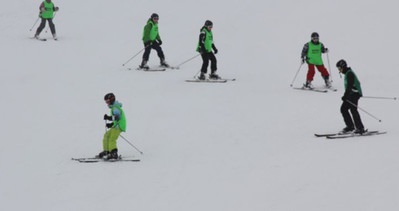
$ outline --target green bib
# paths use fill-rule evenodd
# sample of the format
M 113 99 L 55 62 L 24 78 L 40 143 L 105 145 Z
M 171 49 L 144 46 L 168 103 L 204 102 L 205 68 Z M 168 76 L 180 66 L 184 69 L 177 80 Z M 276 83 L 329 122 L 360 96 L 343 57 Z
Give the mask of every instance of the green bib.
M 321 49 L 322 51 L 322 46 L 320 42 L 317 44 L 315 44 L 311 42 L 309 42 L 308 45 L 309 46 L 307 54 L 308 62 L 309 64 L 318 65 L 323 65 L 322 56 L 321 56 L 322 54 Z
M 111 117 L 113 114 L 112 110 L 115 109 L 119 110 L 121 114 L 120 118 L 117 122 L 115 119 L 113 123 L 114 127 L 119 127 L 120 130 L 124 132 L 126 131 L 126 119 L 123 109 L 122 110 L 121 106 L 115 105 L 113 105 L 111 109 Z
M 143 33 L 143 37 L 142 39 L 144 43 L 148 42 L 149 41 L 153 41 L 158 40 L 160 39 L 158 29 L 158 24 L 153 22 L 152 20 L 149 20 L 144 28 Z
M 350 71 L 351 72 L 354 74 L 355 77 L 354 82 L 354 87 L 351 88 L 352 92 L 356 92 L 360 94 L 360 96 L 363 96 L 362 93 L 361 85 L 359 80 L 358 79 L 358 78 L 354 72 L 351 70 L 353 69 L 349 69 L 345 74 L 344 81 L 344 86 L 346 91 L 347 87 L 347 75 Z
M 41 13 L 41 17 L 45 19 L 52 19 L 54 16 L 54 12 L 53 7 L 54 9 L 54 4 L 52 2 L 48 3 L 47 1 L 43 1 L 44 5 L 45 11 Z
M 212 52 L 213 36 L 212 31 L 209 31 L 205 28 L 203 28 L 201 32 L 205 32 L 205 37 L 204 44 L 205 50 L 207 53 Z M 197 47 L 197 51 L 199 51 L 199 49 L 200 43 L 198 43 Z

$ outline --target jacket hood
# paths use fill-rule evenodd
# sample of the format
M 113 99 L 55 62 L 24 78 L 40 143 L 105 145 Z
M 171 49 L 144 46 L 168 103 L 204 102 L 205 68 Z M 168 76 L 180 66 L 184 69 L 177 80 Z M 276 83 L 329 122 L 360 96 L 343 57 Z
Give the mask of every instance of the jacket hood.
M 115 106 L 122 107 L 122 103 L 119 102 L 115 100 L 115 102 L 111 105 L 107 106 L 110 108 L 114 107 Z

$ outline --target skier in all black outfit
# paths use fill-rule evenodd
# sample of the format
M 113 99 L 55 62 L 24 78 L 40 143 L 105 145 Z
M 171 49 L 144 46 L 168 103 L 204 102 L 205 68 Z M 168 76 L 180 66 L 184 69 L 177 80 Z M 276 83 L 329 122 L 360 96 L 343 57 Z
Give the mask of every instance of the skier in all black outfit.
M 366 132 L 365 130 L 358 111 L 358 103 L 359 99 L 363 96 L 361 87 L 360 82 L 355 74 L 350 67 L 348 67 L 345 60 L 342 59 L 337 62 L 336 66 L 340 72 L 344 74 L 344 80 L 345 92 L 342 98 L 343 102 L 340 109 L 346 126 L 342 131 L 342 132 L 346 133 L 354 131 L 354 133 L 362 134 Z M 349 110 L 352 116 L 349 114 Z

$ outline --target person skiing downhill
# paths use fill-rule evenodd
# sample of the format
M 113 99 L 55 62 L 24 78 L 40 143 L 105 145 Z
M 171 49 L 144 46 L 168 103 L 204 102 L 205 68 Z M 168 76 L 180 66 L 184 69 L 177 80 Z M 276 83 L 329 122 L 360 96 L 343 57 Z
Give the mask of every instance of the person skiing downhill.
M 53 22 L 54 15 L 54 11 L 55 12 L 59 11 L 59 7 L 54 6 L 54 3 L 50 0 L 44 0 L 39 7 L 40 12 L 39 16 L 41 19 L 41 23 L 37 29 L 35 35 L 33 36 L 37 39 L 40 39 L 39 36 L 42 31 L 45 27 L 46 25 L 46 21 L 48 21 L 51 33 L 52 33 L 54 40 L 57 40 L 57 38 L 55 26 Z
M 345 60 L 342 59 L 337 62 L 336 66 L 340 73 L 344 74 L 344 82 L 345 90 L 344 94 L 341 98 L 343 102 L 340 109 L 346 126 L 341 132 L 346 133 L 354 131 L 354 133 L 362 134 L 366 132 L 365 130 L 358 111 L 358 101 L 363 95 L 360 82 L 358 78 L 351 68 L 347 64 Z M 352 116 L 349 114 L 349 110 Z
M 104 114 L 104 120 L 111 121 L 110 123 L 106 123 L 106 127 L 109 128 L 104 135 L 103 140 L 103 151 L 99 153 L 96 157 L 106 159 L 106 160 L 113 159 L 118 159 L 117 140 L 121 132 L 126 132 L 126 120 L 124 112 L 122 108 L 122 104 L 116 100 L 114 93 L 109 93 L 104 96 L 105 102 L 110 109 L 110 115 Z
M 139 67 L 143 69 L 149 69 L 149 67 L 147 64 L 150 55 L 151 49 L 155 49 L 157 52 L 158 56 L 160 59 L 160 65 L 163 67 L 170 67 L 168 63 L 165 60 L 165 56 L 161 47 L 162 43 L 162 41 L 158 30 L 158 26 L 159 16 L 157 13 L 153 13 L 149 19 L 148 19 L 147 23 L 144 28 L 142 38 L 145 48 L 141 64 Z
M 203 27 L 201 28 L 199 37 L 199 41 L 197 46 L 197 50 L 201 55 L 203 61 L 199 78 L 201 80 L 205 80 L 206 78 L 207 69 L 209 64 L 209 60 L 211 63 L 211 73 L 209 76 L 210 79 L 220 79 L 220 77 L 216 74 L 217 68 L 217 60 L 215 56 L 218 52 L 218 50 L 213 42 L 213 35 L 212 31 L 213 25 L 212 21 L 208 20 L 207 19 Z
M 326 48 L 325 48 L 324 44 L 319 41 L 319 35 L 316 31 L 311 34 L 311 41 L 310 41 L 304 45 L 303 49 L 301 54 L 302 64 L 306 62 L 308 65 L 308 70 L 304 87 L 305 88 L 313 89 L 313 86 L 311 82 L 312 82 L 315 74 L 315 66 L 317 69 L 321 74 L 325 82 L 326 87 L 331 87 L 331 82 L 329 78 L 330 75 L 323 63 L 322 57 L 322 53 L 328 53 L 328 49 Z

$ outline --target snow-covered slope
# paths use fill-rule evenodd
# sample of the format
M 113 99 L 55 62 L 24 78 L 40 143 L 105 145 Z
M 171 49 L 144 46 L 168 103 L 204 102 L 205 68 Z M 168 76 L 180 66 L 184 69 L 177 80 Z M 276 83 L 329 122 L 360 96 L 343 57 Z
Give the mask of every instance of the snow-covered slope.
M 362 112 L 362 118 L 366 128 L 388 131 L 387 135 L 331 141 L 313 137 L 315 132 L 334 132 L 344 127 L 340 111 L 343 81 L 335 67 L 336 60 L 345 58 L 361 80 L 365 96 L 398 97 L 397 82 L 399 78 L 397 53 L 399 32 L 397 26 L 399 2 L 394 0 L 370 1 L 335 1 L 295 0 L 269 1 L 253 0 L 245 1 L 211 0 L 195 1 L 172 0 L 136 1 L 124 0 L 113 2 L 103 0 L 89 1 L 53 1 L 61 8 L 55 19 L 59 41 L 49 40 L 45 42 L 32 40 L 33 32 L 29 31 L 37 17 L 39 1 L 3 1 L 0 11 L 0 33 L 2 136 L 0 151 L 0 210 L 140 210 L 151 211 L 258 210 L 397 210 L 399 206 L 398 158 L 399 146 L 397 139 L 398 102 L 389 100 L 361 99 L 359 106 L 381 119 L 381 123 Z M 176 65 L 194 56 L 200 28 L 207 18 L 214 22 L 214 39 L 219 51 L 217 55 L 220 75 L 237 81 L 220 84 L 200 84 L 183 82 L 198 73 L 201 63 L 200 57 L 182 66 L 179 70 L 153 73 L 127 70 L 121 65 L 143 48 L 141 36 L 143 26 L 153 11 L 160 15 L 160 31 L 167 60 L 171 65 Z M 104 127 L 103 114 L 109 112 L 102 98 L 108 92 L 114 92 L 118 100 L 123 103 L 128 122 L 128 129 L 124 136 L 144 152 L 142 156 L 122 139 L 117 142 L 121 155 L 141 158 L 141 163 L 108 163 L 82 164 L 71 161 L 71 157 L 88 157 L 100 152 Z M 331 68 L 334 85 L 340 90 L 324 94 L 294 90 L 289 86 L 300 64 L 300 51 L 314 30 L 319 32 L 321 40 L 330 50 L 329 61 L 323 56 L 327 68 Z M 306 67 L 302 66 L 294 85 L 301 86 L 305 79 Z M 156 66 L 159 61 L 153 50 L 149 65 Z M 140 55 L 126 66 L 135 68 L 140 62 Z M 323 86 L 320 74 L 316 73 L 314 85 Z M 42 37 L 52 37 L 43 31 Z

